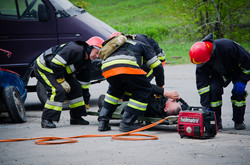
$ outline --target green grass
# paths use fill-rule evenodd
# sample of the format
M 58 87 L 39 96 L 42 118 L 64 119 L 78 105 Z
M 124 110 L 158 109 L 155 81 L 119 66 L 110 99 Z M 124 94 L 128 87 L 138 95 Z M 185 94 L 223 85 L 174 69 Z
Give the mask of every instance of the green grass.
M 178 32 L 176 31 L 177 23 L 171 20 L 172 15 L 166 11 L 166 0 L 105 0 L 83 0 L 88 3 L 86 8 L 89 13 L 111 26 L 118 31 L 127 34 L 139 34 L 137 33 L 145 34 L 155 39 L 164 50 L 166 54 L 166 59 L 167 63 L 174 64 L 182 64 L 189 63 L 189 50 L 193 43 L 197 41 L 189 41 L 184 37 L 180 35 L 178 37 Z M 250 41 L 245 43 L 239 43 L 248 51 L 250 51 Z M 75 4 L 78 0 L 70 0 Z

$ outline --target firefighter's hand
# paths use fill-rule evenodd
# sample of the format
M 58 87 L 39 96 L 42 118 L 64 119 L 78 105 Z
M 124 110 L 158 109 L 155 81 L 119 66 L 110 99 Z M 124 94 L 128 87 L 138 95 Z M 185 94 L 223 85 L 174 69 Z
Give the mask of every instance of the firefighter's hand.
M 168 98 L 171 98 L 175 100 L 178 99 L 180 99 L 180 97 L 177 91 L 167 91 L 165 89 L 163 95 Z
M 60 83 L 62 87 L 63 87 L 67 94 L 68 93 L 69 93 L 71 89 L 70 85 L 65 81 L 61 82 L 63 83 Z

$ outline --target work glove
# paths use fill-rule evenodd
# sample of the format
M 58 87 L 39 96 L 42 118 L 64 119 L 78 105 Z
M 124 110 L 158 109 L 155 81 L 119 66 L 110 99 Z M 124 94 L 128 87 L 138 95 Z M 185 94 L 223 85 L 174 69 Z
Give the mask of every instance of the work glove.
M 58 81 L 57 82 L 63 87 L 67 94 L 68 93 L 69 93 L 71 89 L 70 85 L 66 82 L 64 78 L 60 78 L 56 80 Z
M 232 93 L 236 95 L 243 95 L 245 91 L 246 86 L 247 85 L 243 83 L 239 81 L 240 82 L 235 83 L 235 84 L 233 88 Z

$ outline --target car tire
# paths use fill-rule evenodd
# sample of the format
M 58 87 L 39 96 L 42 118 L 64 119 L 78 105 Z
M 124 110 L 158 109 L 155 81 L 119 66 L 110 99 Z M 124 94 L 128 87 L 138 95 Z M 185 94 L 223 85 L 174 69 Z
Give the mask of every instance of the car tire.
M 45 104 L 48 98 L 46 89 L 45 88 L 38 80 L 36 87 L 36 89 L 37 95 L 40 101 L 43 105 Z M 66 98 L 65 97 L 65 101 L 63 103 L 63 107 L 64 109 L 68 109 L 69 108 L 69 104 Z
M 8 112 L 10 119 L 11 117 L 12 122 L 17 123 L 23 123 L 27 121 L 26 116 L 26 112 L 24 107 L 24 103 L 23 103 L 19 93 L 17 89 L 16 88 L 12 86 L 7 86 L 9 87 L 4 88 L 3 93 L 3 98 Z
M 43 85 L 38 81 L 36 87 L 36 89 L 37 95 L 41 103 L 44 105 L 48 98 L 46 89 L 45 89 Z

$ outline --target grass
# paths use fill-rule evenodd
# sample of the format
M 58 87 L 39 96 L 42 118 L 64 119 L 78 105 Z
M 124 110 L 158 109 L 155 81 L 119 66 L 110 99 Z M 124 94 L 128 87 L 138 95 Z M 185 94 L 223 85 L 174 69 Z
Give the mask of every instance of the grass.
M 87 4 L 86 8 L 89 13 L 111 26 L 118 31 L 127 34 L 145 34 L 155 39 L 164 50 L 166 54 L 166 59 L 167 63 L 174 64 L 184 64 L 189 63 L 189 50 L 193 43 L 197 41 L 188 41 L 183 37 L 174 37 L 177 33 L 176 28 L 177 24 L 169 19 L 172 15 L 166 11 L 166 0 L 123 0 L 125 1 L 117 0 L 84 0 Z M 250 51 L 250 41 L 245 43 L 239 43 L 248 51 Z M 78 0 L 70 0 L 75 4 Z

